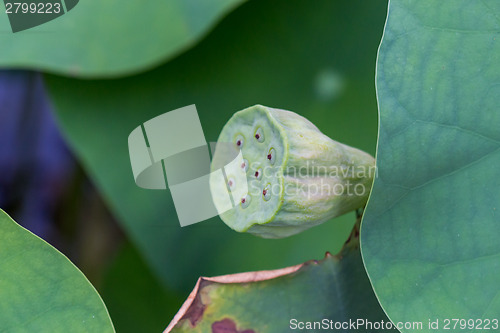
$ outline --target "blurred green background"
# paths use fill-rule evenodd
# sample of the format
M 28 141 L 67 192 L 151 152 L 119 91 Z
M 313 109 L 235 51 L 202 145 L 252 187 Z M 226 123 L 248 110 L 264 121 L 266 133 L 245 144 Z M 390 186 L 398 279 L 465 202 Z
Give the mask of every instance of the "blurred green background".
M 356 220 L 353 213 L 333 220 L 296 236 L 279 240 L 268 240 L 232 231 L 217 218 L 183 228 L 179 225 L 169 191 L 150 191 L 139 188 L 134 183 L 128 155 L 127 139 L 130 132 L 145 121 L 171 110 L 196 103 L 207 141 L 215 141 L 222 127 L 235 111 L 257 104 L 295 111 L 309 119 L 331 138 L 374 154 L 377 136 L 377 104 L 375 94 L 375 61 L 386 14 L 387 1 L 277 1 L 269 2 L 257 0 L 244 3 L 226 15 L 196 45 L 153 69 L 137 74 L 111 79 L 81 79 L 51 74 L 44 75 L 45 84 L 59 130 L 75 159 L 56 209 L 52 213 L 57 231 L 50 240 L 85 273 L 103 297 L 118 332 L 156 332 L 165 328 L 194 286 L 198 277 L 283 267 L 322 257 L 326 251 L 337 253 Z M 22 205 L 10 202 L 4 209 L 22 224 L 30 224 L 15 214 Z M 145 32 L 143 38 L 151 44 L 157 41 Z

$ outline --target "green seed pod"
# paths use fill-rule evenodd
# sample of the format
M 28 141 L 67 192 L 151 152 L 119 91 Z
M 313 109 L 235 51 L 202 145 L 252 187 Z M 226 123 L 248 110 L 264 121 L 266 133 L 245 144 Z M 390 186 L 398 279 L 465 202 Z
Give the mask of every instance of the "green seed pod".
M 371 155 L 333 140 L 321 133 L 316 126 L 303 117 L 292 112 L 258 105 L 236 112 L 224 127 L 220 135 L 212 161 L 212 172 L 224 168 L 225 178 L 215 176 L 210 178 L 210 186 L 214 203 L 220 214 L 221 219 L 230 227 L 239 232 L 249 232 L 265 238 L 280 238 L 289 236 L 348 212 L 362 207 L 366 204 L 375 172 L 375 160 Z M 232 198 L 234 208 L 227 210 L 227 198 Z M 227 147 L 233 148 L 233 152 L 229 153 Z M 239 159 L 234 159 L 240 152 Z

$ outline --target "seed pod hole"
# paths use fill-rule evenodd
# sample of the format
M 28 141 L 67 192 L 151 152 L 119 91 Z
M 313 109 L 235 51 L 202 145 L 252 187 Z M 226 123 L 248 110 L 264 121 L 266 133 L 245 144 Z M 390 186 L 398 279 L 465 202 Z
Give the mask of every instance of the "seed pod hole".
M 248 160 L 244 159 L 242 163 L 241 162 L 241 167 L 245 173 L 246 172 L 247 172 L 249 165 Z
M 259 127 L 255 132 L 254 136 L 257 141 L 262 143 L 263 141 L 264 143 L 265 139 L 263 131 L 261 127 Z
M 274 165 L 276 157 L 276 154 L 274 148 L 271 148 L 268 153 L 267 156 L 267 160 L 273 165 Z
M 244 210 L 246 208 L 250 205 L 251 199 L 251 198 L 248 194 L 246 195 L 242 198 L 241 198 L 240 202 L 241 206 Z
M 242 148 L 244 143 L 244 139 L 242 135 L 238 135 L 236 138 L 235 143 L 237 148 L 241 149 Z
M 263 198 L 265 201 L 269 201 L 271 197 L 271 188 L 270 184 L 267 184 L 264 188 L 262 192 Z
M 231 190 L 234 188 L 235 184 L 235 183 L 234 179 L 230 178 L 229 177 L 227 184 L 227 185 L 230 191 Z
M 255 171 L 254 175 L 256 179 L 260 180 L 262 177 L 262 170 L 260 167 L 259 169 Z

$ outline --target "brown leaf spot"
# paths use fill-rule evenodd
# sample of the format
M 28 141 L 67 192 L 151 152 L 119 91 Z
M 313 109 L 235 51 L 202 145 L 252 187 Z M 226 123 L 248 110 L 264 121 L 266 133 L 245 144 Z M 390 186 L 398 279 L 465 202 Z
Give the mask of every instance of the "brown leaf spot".
M 184 321 L 188 321 L 193 329 L 202 319 L 208 303 L 210 303 L 209 298 L 206 297 L 206 289 L 209 288 L 212 283 L 200 278 L 197 283 L 195 287 L 182 306 L 178 313 L 174 317 L 164 332 L 170 332 L 179 322 Z
M 212 325 L 212 333 L 255 333 L 255 331 L 250 329 L 245 330 L 241 331 L 237 330 L 237 327 L 234 321 L 228 318 L 225 318 L 220 321 L 214 322 Z
M 236 325 L 231 319 L 225 318 L 225 319 L 213 323 L 212 326 L 212 333 L 237 333 Z
M 184 316 L 184 318 L 188 319 L 193 327 L 195 327 L 202 317 L 206 307 L 201 301 L 201 298 L 198 294 L 194 301 L 186 312 Z

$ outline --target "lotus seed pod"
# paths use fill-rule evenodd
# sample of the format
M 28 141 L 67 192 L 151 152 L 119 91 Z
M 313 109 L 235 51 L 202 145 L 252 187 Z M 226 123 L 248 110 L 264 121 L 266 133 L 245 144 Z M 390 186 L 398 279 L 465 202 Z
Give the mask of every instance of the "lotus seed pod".
M 249 232 L 265 238 L 280 238 L 289 236 L 348 212 L 362 207 L 366 204 L 375 172 L 375 161 L 372 156 L 362 151 L 334 141 L 319 131 L 317 127 L 305 118 L 293 112 L 257 105 L 235 113 L 224 127 L 220 135 L 212 161 L 212 171 L 223 168 L 225 175 L 224 181 L 221 177 L 210 177 L 210 187 L 216 209 L 227 207 L 227 198 L 232 197 L 233 208 L 228 210 L 219 209 L 221 219 L 230 227 L 239 232 Z M 242 163 L 230 163 L 238 153 Z M 229 153 L 227 147 L 231 147 L 235 152 Z

